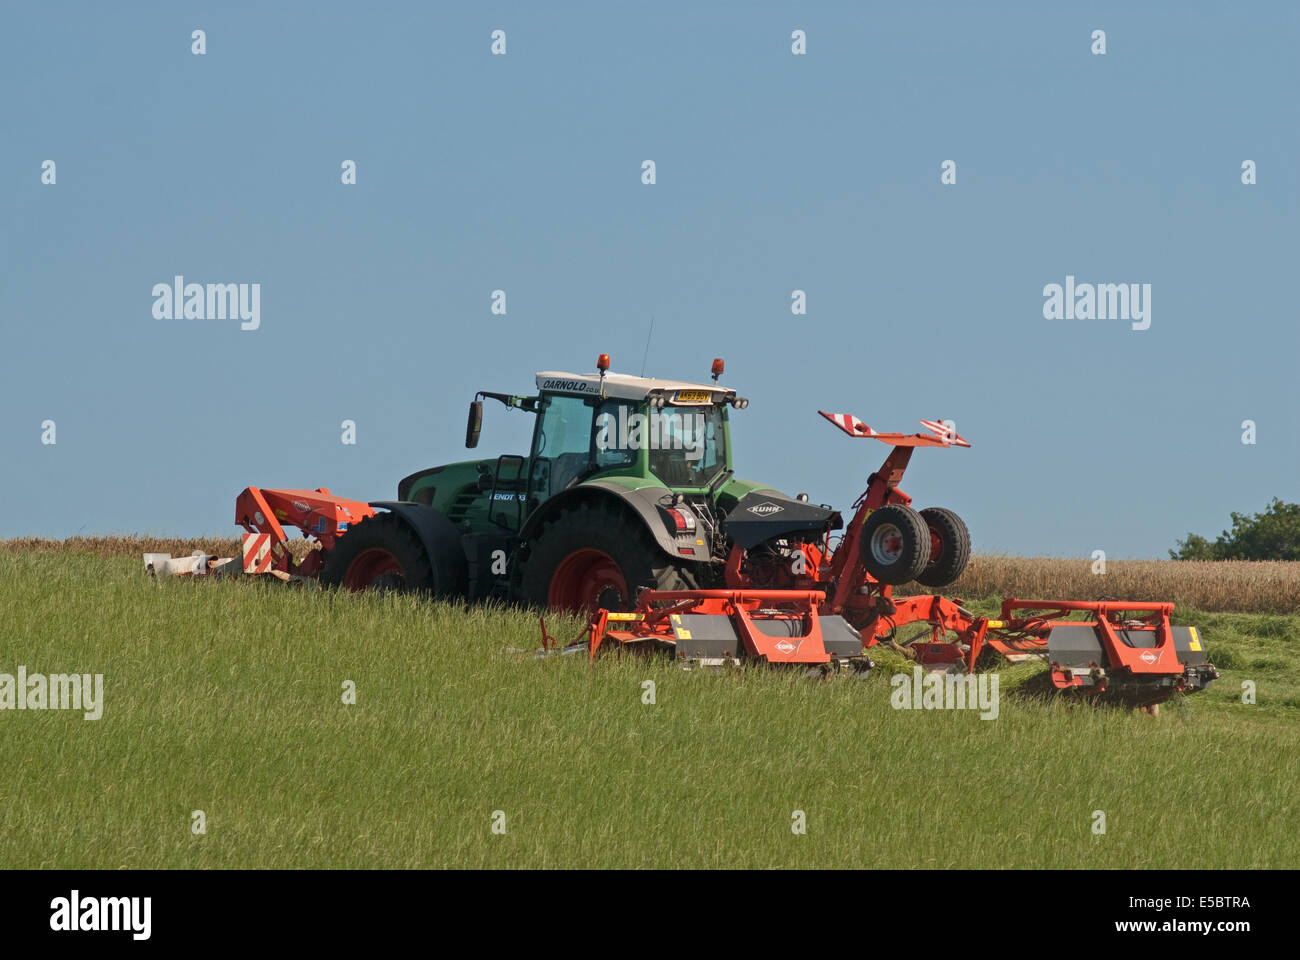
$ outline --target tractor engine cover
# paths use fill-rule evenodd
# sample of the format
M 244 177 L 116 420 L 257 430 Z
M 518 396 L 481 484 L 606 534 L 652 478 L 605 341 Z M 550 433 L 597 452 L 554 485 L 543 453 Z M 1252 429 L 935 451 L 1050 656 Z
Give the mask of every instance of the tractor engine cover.
M 840 514 L 831 508 L 812 504 L 791 498 L 772 490 L 752 492 L 743 497 L 724 519 L 726 534 L 735 545 L 747 550 L 767 540 L 798 534 L 817 537 L 827 530 L 840 529 L 843 524 Z

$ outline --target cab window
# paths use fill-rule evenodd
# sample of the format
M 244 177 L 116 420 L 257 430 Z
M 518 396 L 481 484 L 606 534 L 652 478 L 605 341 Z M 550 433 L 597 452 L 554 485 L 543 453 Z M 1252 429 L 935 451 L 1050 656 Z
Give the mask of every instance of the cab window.
M 543 499 L 560 492 L 589 474 L 635 463 L 636 453 L 617 444 L 596 443 L 604 425 L 604 436 L 609 437 L 608 423 L 617 423 L 621 408 L 630 407 L 627 402 L 608 398 L 552 395 L 543 397 L 532 449 L 532 488 L 534 496 Z

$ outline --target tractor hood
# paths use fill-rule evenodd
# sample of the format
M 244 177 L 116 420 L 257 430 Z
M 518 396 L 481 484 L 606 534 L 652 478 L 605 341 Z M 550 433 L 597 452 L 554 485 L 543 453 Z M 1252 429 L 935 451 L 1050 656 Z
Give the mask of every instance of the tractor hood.
M 774 490 L 766 489 L 751 492 L 742 498 L 724 519 L 727 537 L 743 549 L 749 549 L 766 540 L 793 534 L 819 536 L 828 529 L 840 529 L 844 523 L 838 511 L 791 498 Z

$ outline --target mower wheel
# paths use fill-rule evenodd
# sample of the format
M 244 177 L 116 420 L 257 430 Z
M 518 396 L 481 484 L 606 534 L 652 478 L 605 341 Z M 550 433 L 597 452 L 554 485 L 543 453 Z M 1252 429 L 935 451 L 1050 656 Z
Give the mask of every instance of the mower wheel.
M 928 526 L 930 537 L 930 553 L 928 565 L 916 578 L 918 583 L 928 586 L 946 586 L 956 581 L 961 575 L 969 561 L 971 544 L 969 532 L 963 520 L 951 510 L 931 507 L 920 511 L 920 515 Z
M 870 574 L 880 583 L 896 585 L 916 580 L 929 562 L 931 537 L 926 522 L 916 510 L 900 504 L 889 504 L 873 511 L 863 525 L 860 537 L 860 554 L 862 562 Z
M 392 513 L 378 513 L 361 521 L 349 529 L 328 552 L 320 573 L 320 581 L 323 586 L 338 586 L 349 590 L 384 589 L 437 592 L 432 566 L 419 537 L 406 521 Z
M 661 552 L 646 529 L 627 512 L 610 503 L 586 502 L 574 505 L 547 521 L 530 544 L 521 565 L 520 593 L 525 602 L 540 607 L 588 613 L 600 607 L 615 611 L 632 610 L 640 587 L 667 590 L 693 589 L 694 585 L 680 568 Z

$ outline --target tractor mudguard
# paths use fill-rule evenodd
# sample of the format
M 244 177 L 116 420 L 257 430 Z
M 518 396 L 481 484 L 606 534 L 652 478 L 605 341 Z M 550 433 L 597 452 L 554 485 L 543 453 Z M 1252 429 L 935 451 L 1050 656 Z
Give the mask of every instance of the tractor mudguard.
M 637 516 L 662 552 L 678 561 L 708 562 L 711 557 L 710 545 L 705 537 L 703 524 L 687 503 L 671 504 L 672 493 L 667 488 L 651 485 L 634 490 L 611 481 L 595 480 L 552 496 L 526 520 L 519 534 L 521 540 L 527 541 L 537 534 L 543 524 L 569 505 L 612 497 L 627 507 Z M 696 532 L 689 535 L 677 535 L 669 530 L 668 517 L 661 508 L 671 506 L 680 512 L 693 514 L 696 520 Z
M 372 507 L 389 511 L 404 520 L 421 540 L 431 565 L 439 594 L 463 596 L 467 591 L 468 566 L 459 531 L 443 513 L 427 505 L 404 501 L 375 501 L 368 504 Z

